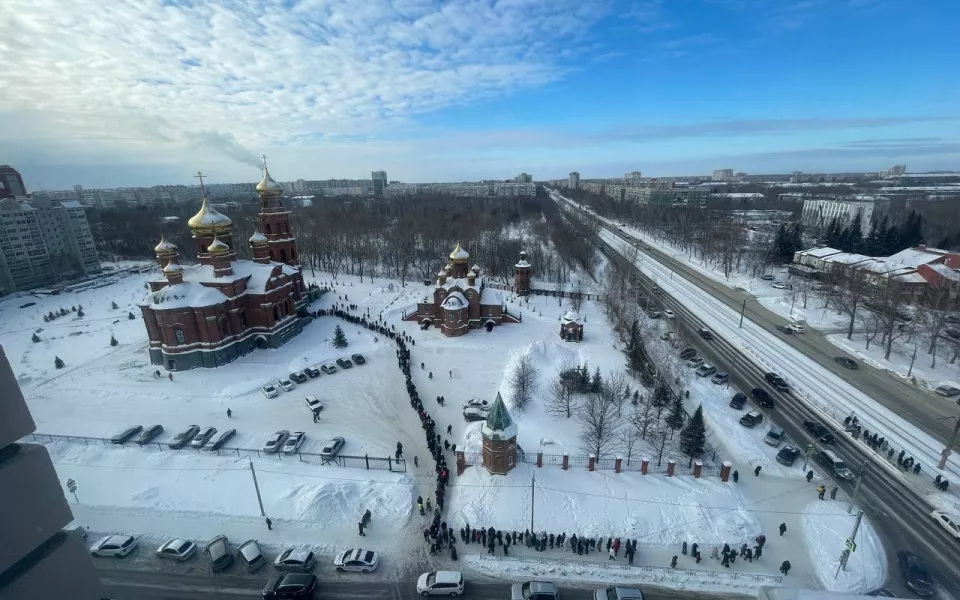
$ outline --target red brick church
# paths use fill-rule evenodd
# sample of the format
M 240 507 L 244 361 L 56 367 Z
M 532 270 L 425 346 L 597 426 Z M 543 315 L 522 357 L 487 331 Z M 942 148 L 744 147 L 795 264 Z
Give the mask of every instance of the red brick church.
M 260 229 L 248 239 L 253 260 L 238 260 L 235 253 L 231 219 L 208 204 L 201 179 L 202 207 L 188 222 L 197 246 L 199 264 L 186 266 L 180 264 L 177 246 L 162 238 L 155 250 L 162 276 L 148 282 L 151 290 L 140 306 L 150 341 L 149 350 L 151 363 L 172 371 L 223 365 L 258 348 L 277 348 L 301 331 L 305 322 L 298 314 L 307 302 L 307 293 L 302 276 L 296 242 L 290 227 L 290 211 L 283 205 L 282 188 L 270 175 L 264 162 L 263 177 L 255 188 L 260 200 Z

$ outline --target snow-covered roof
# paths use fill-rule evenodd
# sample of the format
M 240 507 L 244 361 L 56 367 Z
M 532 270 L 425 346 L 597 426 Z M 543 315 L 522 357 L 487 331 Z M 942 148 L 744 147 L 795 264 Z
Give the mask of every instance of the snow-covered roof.
M 230 249 L 228 245 L 218 238 L 215 238 L 213 242 L 209 246 L 207 249 L 210 254 L 224 254 L 228 253 Z
M 442 308 L 450 310 L 457 310 L 467 306 L 469 304 L 464 296 L 459 291 L 454 291 L 449 294 L 442 303 Z
M 952 280 L 960 280 L 960 269 L 953 268 L 946 265 L 938 263 L 939 264 L 934 264 L 928 265 L 931 269 L 943 276 Z
M 162 270 L 165 275 L 168 274 L 183 273 L 183 268 L 179 263 L 174 260 L 170 260 L 167 264 Z
M 481 270 L 478 264 L 474 264 L 471 268 L 471 270 L 472 270 L 478 274 L 479 274 Z
M 200 264 L 187 266 L 183 268 L 185 282 L 190 282 L 214 284 L 225 284 L 247 279 L 246 286 L 246 291 L 255 294 L 262 294 L 266 292 L 267 283 L 276 277 L 274 270 L 279 268 L 281 273 L 292 277 L 298 272 L 297 268 L 281 263 L 272 262 L 263 264 L 245 260 L 235 260 L 230 263 L 232 270 L 231 274 L 217 277 L 212 266 Z M 162 278 L 154 281 L 164 281 Z
M 179 308 L 198 308 L 216 305 L 224 302 L 225 296 L 218 289 L 209 287 L 193 282 L 185 282 L 166 286 L 155 292 L 148 294 L 143 303 L 157 309 L 167 310 Z
M 517 262 L 515 266 L 518 267 L 529 267 L 531 266 L 529 262 L 524 259 L 522 259 Z
M 499 291 L 493 288 L 486 287 L 482 289 L 480 296 L 480 305 L 502 305 L 503 301 L 502 296 Z
M 76 201 L 61 201 L 60 204 L 63 208 L 68 208 L 72 209 L 79 208 L 83 208 L 83 205 Z
M 193 229 L 208 227 L 215 227 L 220 228 L 232 225 L 232 221 L 228 216 L 224 215 L 208 204 L 206 197 L 204 197 L 200 210 L 192 217 L 188 221 L 188 226 Z
M 909 266 L 916 267 L 922 264 L 928 264 L 941 261 L 945 255 L 949 254 L 949 251 L 933 248 L 920 249 L 919 247 L 915 247 L 906 249 L 889 256 L 886 260 L 892 263 L 896 263 L 905 266 Z
M 469 282 L 467 278 L 453 278 L 445 273 L 440 273 L 437 277 L 444 276 L 448 278 L 443 284 L 437 283 L 438 287 L 442 287 L 448 291 L 457 288 L 464 291 L 469 289 L 480 290 L 482 286 L 482 278 L 477 277 L 472 285 Z
M 800 256 L 810 256 L 816 258 L 823 258 L 840 253 L 840 250 L 829 247 L 820 247 L 797 252 Z
M 165 236 L 162 236 L 160 242 L 156 245 L 154 249 L 156 253 L 167 252 L 174 251 L 178 249 L 176 245 L 169 241 L 165 239 Z
M 579 323 L 580 319 L 578 314 L 572 311 L 567 311 L 562 318 L 562 323 L 567 324 L 572 322 Z
M 486 420 L 481 428 L 481 435 L 485 438 L 495 440 L 508 440 L 517 436 L 517 427 L 510 415 L 505 405 L 499 392 L 491 407 Z
M 455 248 L 448 257 L 454 261 L 464 262 L 470 258 L 470 256 L 468 252 L 462 248 L 461 244 L 459 242 Z
M 850 265 L 863 263 L 866 261 L 871 261 L 875 259 L 861 254 L 841 252 L 835 255 L 830 255 L 830 262 L 832 262 Z

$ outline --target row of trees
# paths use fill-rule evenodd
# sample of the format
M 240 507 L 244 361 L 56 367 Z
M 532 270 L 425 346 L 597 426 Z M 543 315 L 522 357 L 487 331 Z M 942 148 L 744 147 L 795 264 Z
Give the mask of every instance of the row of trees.
M 864 237 L 862 233 L 862 217 L 858 214 L 847 226 L 842 226 L 838 218 L 834 218 L 823 231 L 822 241 L 826 246 L 847 252 L 863 254 L 869 256 L 888 256 L 924 242 L 922 216 L 911 210 L 901 222 L 893 223 L 886 214 L 881 219 L 872 221 L 868 235 Z

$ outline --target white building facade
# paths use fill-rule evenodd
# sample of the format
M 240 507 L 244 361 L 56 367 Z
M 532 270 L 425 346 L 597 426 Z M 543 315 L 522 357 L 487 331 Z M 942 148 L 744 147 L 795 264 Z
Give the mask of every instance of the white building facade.
M 864 236 L 869 233 L 875 205 L 872 200 L 839 199 L 806 199 L 804 203 L 801 218 L 801 222 L 804 227 L 825 228 L 836 218 L 841 227 L 844 227 L 853 221 L 859 214 L 861 221 L 861 230 Z

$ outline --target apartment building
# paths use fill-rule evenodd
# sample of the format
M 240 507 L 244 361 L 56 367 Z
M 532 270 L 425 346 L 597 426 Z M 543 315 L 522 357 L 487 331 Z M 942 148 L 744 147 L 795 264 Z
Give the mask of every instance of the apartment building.
M 575 171 L 568 174 L 568 188 L 573 189 L 578 189 L 580 186 L 580 173 Z
M 394 184 L 385 189 L 385 197 L 396 197 L 431 193 L 436 194 L 446 194 L 461 197 L 497 197 L 536 196 L 536 183 L 496 182 L 487 183 L 480 182 L 476 183 L 440 183 L 418 184 Z
M 875 208 L 875 204 L 873 200 L 851 198 L 811 198 L 804 201 L 801 217 L 801 222 L 804 227 L 825 228 L 836 218 L 841 227 L 845 227 L 859 216 L 863 236 L 868 235 L 871 226 L 871 222 Z
M 7 165 L 0 165 L 0 198 L 13 197 L 27 194 L 26 187 L 20 174 L 17 170 Z
M 718 169 L 713 171 L 712 176 L 712 181 L 729 181 L 734 179 L 734 169 Z

